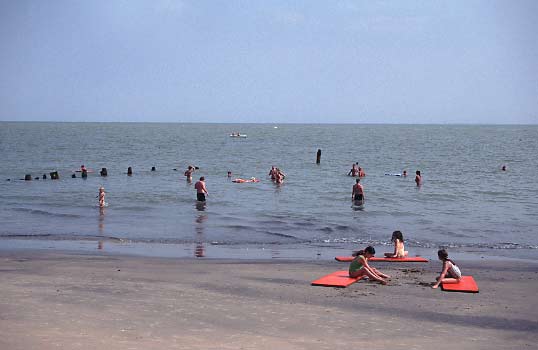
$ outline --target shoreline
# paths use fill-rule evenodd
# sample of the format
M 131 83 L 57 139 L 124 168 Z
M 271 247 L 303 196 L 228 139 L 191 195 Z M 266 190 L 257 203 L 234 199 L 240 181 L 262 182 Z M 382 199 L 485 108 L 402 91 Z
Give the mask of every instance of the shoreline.
M 129 256 L 174 258 L 213 259 L 265 260 L 333 261 L 335 256 L 345 256 L 350 255 L 352 251 L 369 244 L 330 244 L 326 245 L 314 244 L 256 244 L 228 245 L 204 243 L 152 243 L 105 240 L 58 240 L 36 239 L 0 239 L 0 251 L 38 251 L 59 252 L 79 254 L 100 254 L 114 256 Z M 448 249 L 451 258 L 458 260 L 475 261 L 520 261 L 534 264 L 538 263 L 538 250 L 525 248 L 503 249 L 453 248 Z M 424 248 L 410 247 L 410 256 L 421 256 L 433 261 L 437 261 L 437 248 Z M 391 245 L 376 246 L 379 254 L 392 249 Z
M 334 261 L 214 259 L 173 258 L 71 253 L 52 251 L 0 251 L 2 291 L 0 298 L 0 348 L 8 350 L 35 348 L 112 349 L 323 349 L 366 343 L 372 348 L 410 349 L 451 348 L 493 349 L 532 348 L 538 340 L 538 305 L 535 295 L 537 285 L 538 265 L 514 261 L 459 261 L 464 274 L 473 275 L 481 291 L 477 294 L 453 293 L 434 290 L 424 285 L 434 280 L 441 266 L 439 262 L 423 264 L 375 263 L 376 267 L 393 277 L 387 286 L 362 281 L 343 289 L 310 286 L 311 281 L 333 271 L 347 269 L 348 265 Z

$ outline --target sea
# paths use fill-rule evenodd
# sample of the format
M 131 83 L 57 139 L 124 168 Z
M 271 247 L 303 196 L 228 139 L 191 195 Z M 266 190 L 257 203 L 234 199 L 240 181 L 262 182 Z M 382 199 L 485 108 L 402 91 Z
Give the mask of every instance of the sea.
M 263 259 L 331 259 L 371 244 L 380 252 L 392 250 L 390 239 L 394 230 L 402 230 L 406 247 L 410 254 L 435 257 L 437 249 L 446 247 L 451 254 L 538 260 L 538 125 L 265 124 L 0 122 L 0 250 L 25 249 L 69 250 L 107 254 L 134 254 L 168 257 Z M 355 161 L 367 172 L 362 181 L 366 199 L 363 206 L 355 206 L 350 199 L 355 179 L 347 174 Z M 206 203 L 197 202 L 194 184 L 203 175 L 209 194 Z M 267 174 L 273 165 L 287 174 L 282 184 L 274 184 Z M 105 187 L 107 207 L 99 209 L 97 195 L 101 186 Z M 197 167 L 192 182 L 186 180 L 184 172 L 190 164 Z M 258 183 L 233 183 L 233 178 L 258 178 Z M 414 183 L 415 170 L 421 171 L 423 181 L 420 187 Z M 81 178 L 79 171 L 82 164 L 90 170 L 87 178 Z M 58 171 L 59 179 L 51 181 L 49 173 Z M 230 137 L 235 131 L 248 136 L 240 138 Z M 318 149 L 321 153 L 320 164 L 315 163 Z M 108 176 L 100 176 L 101 168 L 106 168 Z M 127 175 L 128 166 L 132 168 L 132 176 Z M 25 175 L 31 175 L 32 180 L 24 181 Z M 408 177 L 399 176 L 405 169 Z

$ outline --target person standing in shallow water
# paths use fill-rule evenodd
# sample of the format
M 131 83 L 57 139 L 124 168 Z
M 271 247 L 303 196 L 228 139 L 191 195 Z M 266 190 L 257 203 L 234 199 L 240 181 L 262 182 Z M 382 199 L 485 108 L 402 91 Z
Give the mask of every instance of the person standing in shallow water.
M 104 187 L 100 187 L 99 190 L 98 198 L 99 202 L 99 206 L 100 208 L 104 208 L 106 204 L 105 199 L 106 193 Z
M 276 170 L 275 166 L 272 166 L 271 170 L 270 170 L 268 175 L 272 176 L 271 177 L 271 180 L 274 181 L 276 180 Z
M 421 173 L 418 169 L 416 172 L 415 181 L 417 186 L 420 186 L 422 182 Z
M 352 200 L 356 201 L 360 201 L 363 202 L 365 198 L 364 195 L 364 191 L 363 187 L 360 183 L 360 178 L 357 178 L 356 180 L 356 184 L 353 186 L 352 191 Z
M 353 164 L 352 163 L 352 167 L 350 171 L 348 172 L 348 176 L 350 176 L 355 177 L 359 175 L 359 171 L 358 162 L 357 162 Z
M 196 168 L 190 165 L 189 165 L 187 170 L 184 173 L 185 176 L 188 183 L 189 181 L 189 184 L 192 180 L 192 175 Z
M 205 183 L 205 179 L 202 175 L 199 180 L 200 181 L 196 182 L 194 186 L 197 191 L 197 200 L 203 202 L 207 201 L 206 200 L 205 196 L 208 195 L 208 191 L 207 191 Z

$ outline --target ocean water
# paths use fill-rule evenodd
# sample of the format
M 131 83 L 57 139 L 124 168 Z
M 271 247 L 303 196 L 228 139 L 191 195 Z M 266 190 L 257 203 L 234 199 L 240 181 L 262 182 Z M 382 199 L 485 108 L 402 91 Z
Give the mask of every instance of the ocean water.
M 408 249 L 434 249 L 444 246 L 461 251 L 517 255 L 523 250 L 533 259 L 538 259 L 536 238 L 538 231 L 538 126 L 397 125 L 236 124 L 88 123 L 26 123 L 0 122 L 0 246 L 16 240 L 19 247 L 39 241 L 54 247 L 56 242 L 105 242 L 105 247 L 117 244 L 136 244 L 150 246 L 153 252 L 179 245 L 194 245 L 198 251 L 205 247 L 268 248 L 274 253 L 289 248 L 320 251 L 333 248 L 352 249 L 368 244 L 389 245 L 392 231 L 402 230 Z M 346 175 L 355 161 L 365 169 L 367 175 L 362 181 L 367 199 L 364 208 L 351 207 L 351 190 L 356 179 Z M 201 176 L 205 176 L 209 194 L 207 203 L 203 206 L 196 202 L 194 183 Z M 267 175 L 272 165 L 279 167 L 288 175 L 282 185 L 273 184 Z M 58 170 L 61 179 L 23 181 L 25 173 L 38 177 Z M 100 185 L 106 188 L 108 207 L 100 211 L 96 198 Z M 227 176 L 228 169 L 236 177 L 261 179 L 259 183 L 233 184 Z M 189 163 L 199 167 L 191 184 L 187 182 L 183 174 Z M 70 177 L 83 164 L 94 171 L 85 179 Z M 414 171 L 419 169 L 424 181 L 418 189 L 414 182 Z M 230 138 L 229 134 L 235 131 L 247 134 L 247 138 Z M 315 163 L 317 149 L 322 149 L 321 164 Z M 409 172 L 408 178 L 384 174 Z M 107 167 L 108 177 L 100 177 L 98 171 Z M 133 170 L 133 176 L 125 175 L 129 165 Z

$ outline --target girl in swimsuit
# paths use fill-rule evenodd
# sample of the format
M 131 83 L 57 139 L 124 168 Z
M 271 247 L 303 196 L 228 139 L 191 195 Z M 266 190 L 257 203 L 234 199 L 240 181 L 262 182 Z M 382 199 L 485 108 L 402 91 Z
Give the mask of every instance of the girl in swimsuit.
M 396 258 L 403 258 L 407 256 L 409 251 L 405 251 L 404 246 L 404 244 L 403 235 L 401 231 L 394 231 L 392 235 L 391 241 L 394 243 L 394 252 L 392 253 L 384 253 L 385 257 Z
M 457 265 L 450 259 L 448 257 L 448 252 L 444 249 L 438 250 L 438 256 L 439 260 L 443 261 L 443 268 L 440 276 L 436 278 L 437 282 L 431 288 L 437 288 L 442 283 L 454 284 L 459 282 L 462 276 L 461 272 Z
M 371 279 L 375 280 L 379 282 L 384 285 L 388 284 L 385 279 L 387 279 L 391 277 L 382 273 L 376 269 L 368 265 L 368 259 L 375 255 L 375 249 L 371 246 L 367 246 L 362 252 L 362 250 L 356 253 L 356 257 L 351 263 L 349 267 L 349 276 L 354 278 L 366 275 Z
M 103 208 L 104 206 L 105 208 L 105 196 L 106 194 L 104 190 L 104 187 L 100 187 L 99 189 L 99 193 L 98 197 L 99 201 L 99 207 Z

